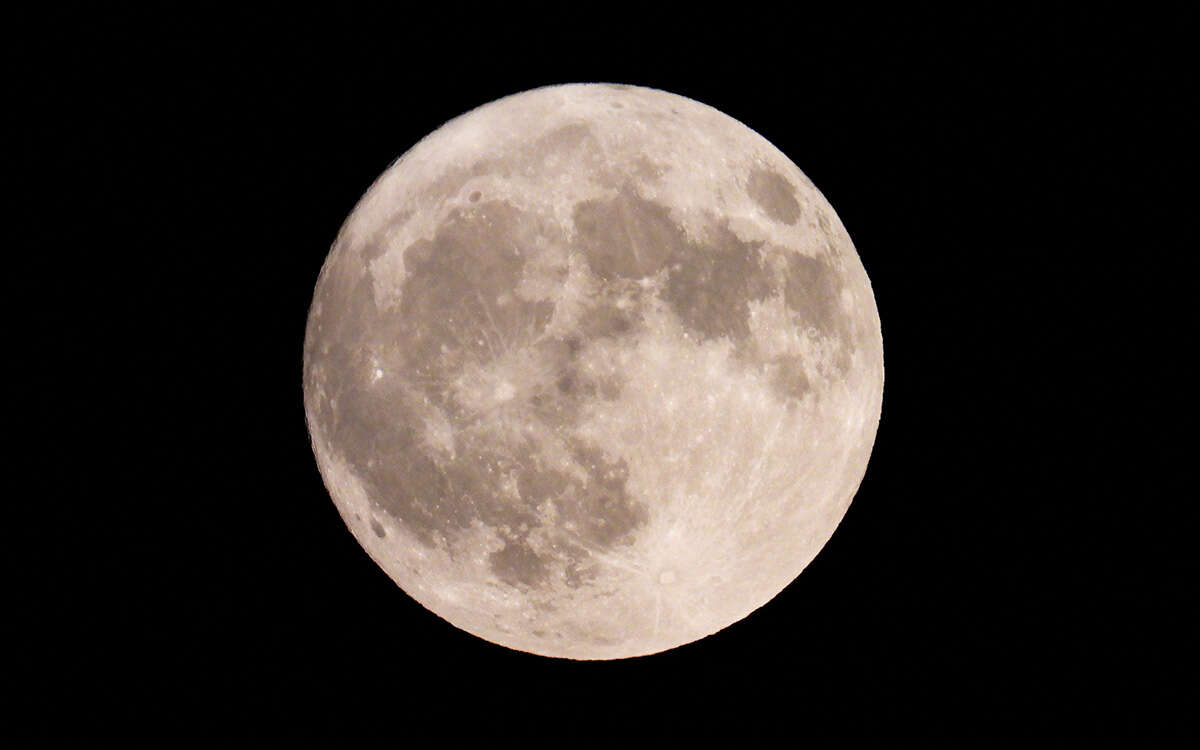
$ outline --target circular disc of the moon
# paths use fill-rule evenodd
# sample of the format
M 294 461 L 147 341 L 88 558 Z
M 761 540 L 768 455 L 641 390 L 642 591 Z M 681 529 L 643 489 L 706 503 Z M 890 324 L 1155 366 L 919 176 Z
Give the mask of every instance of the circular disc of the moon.
M 555 657 L 603 659 L 649 654 L 693 641 L 736 622 L 774 597 L 815 557 L 843 516 L 864 474 L 880 416 L 883 376 L 881 328 L 871 288 L 849 236 L 827 201 L 792 162 L 756 132 L 706 105 L 661 91 L 626 86 L 572 85 L 538 89 L 493 102 L 451 121 L 417 144 L 382 175 L 349 216 L 321 272 L 310 312 L 304 354 L 305 408 L 316 459 L 337 508 L 362 547 L 406 593 L 457 627 L 506 647 Z

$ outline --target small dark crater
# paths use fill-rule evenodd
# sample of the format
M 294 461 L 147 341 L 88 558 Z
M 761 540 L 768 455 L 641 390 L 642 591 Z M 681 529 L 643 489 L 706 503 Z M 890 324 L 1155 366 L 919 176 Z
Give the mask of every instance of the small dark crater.
M 370 527 L 377 537 L 384 538 L 386 535 L 385 529 L 383 527 L 376 519 L 372 519 L 370 523 Z
M 615 109 L 622 109 L 626 106 L 622 103 L 618 102 L 612 102 L 610 106 Z
M 564 394 L 571 394 L 579 385 L 574 375 L 569 373 L 567 373 L 558 378 L 556 385 L 559 391 Z
M 469 196 L 469 200 L 471 203 L 475 203 L 479 201 L 481 197 L 481 192 L 477 190 L 472 192 Z

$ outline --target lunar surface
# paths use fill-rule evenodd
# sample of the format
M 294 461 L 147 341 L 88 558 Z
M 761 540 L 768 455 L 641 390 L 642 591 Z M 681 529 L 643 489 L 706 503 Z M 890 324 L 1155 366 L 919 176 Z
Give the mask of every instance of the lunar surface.
M 407 152 L 377 180 L 346 221 L 322 269 L 308 319 L 303 374 L 307 422 L 321 474 L 343 519 L 366 551 L 406 593 L 452 624 L 498 645 L 557 658 L 610 659 L 654 653 L 699 639 L 743 618 L 782 591 L 818 553 L 842 518 L 864 475 L 880 416 L 883 380 L 880 322 L 870 284 L 849 236 L 827 201 L 792 162 L 756 132 L 707 105 L 661 91 L 627 86 L 566 85 L 525 92 L 483 106 L 444 125 Z

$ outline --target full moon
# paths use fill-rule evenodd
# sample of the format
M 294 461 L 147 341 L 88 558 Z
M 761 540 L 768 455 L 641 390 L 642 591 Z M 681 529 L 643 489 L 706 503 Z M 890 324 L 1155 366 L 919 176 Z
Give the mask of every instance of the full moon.
M 376 181 L 346 220 L 320 273 L 307 322 L 303 372 L 306 419 L 321 475 L 345 523 L 370 556 L 410 597 L 458 628 L 510 649 L 570 659 L 613 659 L 656 653 L 702 638 L 746 617 L 793 581 L 831 537 L 864 477 L 880 416 L 884 373 L 880 321 L 868 277 L 846 230 L 825 198 L 789 159 L 758 133 L 707 105 L 662 90 L 582 83 L 542 88 L 499 99 L 450 121 L 412 147 Z

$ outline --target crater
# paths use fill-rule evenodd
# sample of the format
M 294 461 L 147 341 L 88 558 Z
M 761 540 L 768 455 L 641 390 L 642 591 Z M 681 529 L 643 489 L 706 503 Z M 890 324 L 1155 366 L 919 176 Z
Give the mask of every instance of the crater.
M 458 194 L 464 185 L 473 177 L 480 177 L 491 173 L 497 169 L 497 163 L 490 159 L 480 159 L 468 167 L 458 166 L 447 168 L 435 178 L 431 180 L 420 189 L 419 194 L 422 202 L 428 205 L 435 205 L 449 197 Z
M 771 170 L 757 168 L 750 173 L 747 186 L 747 191 L 752 200 L 773 220 L 789 225 L 795 224 L 801 213 L 801 208 L 796 198 L 796 188 L 783 176 Z

